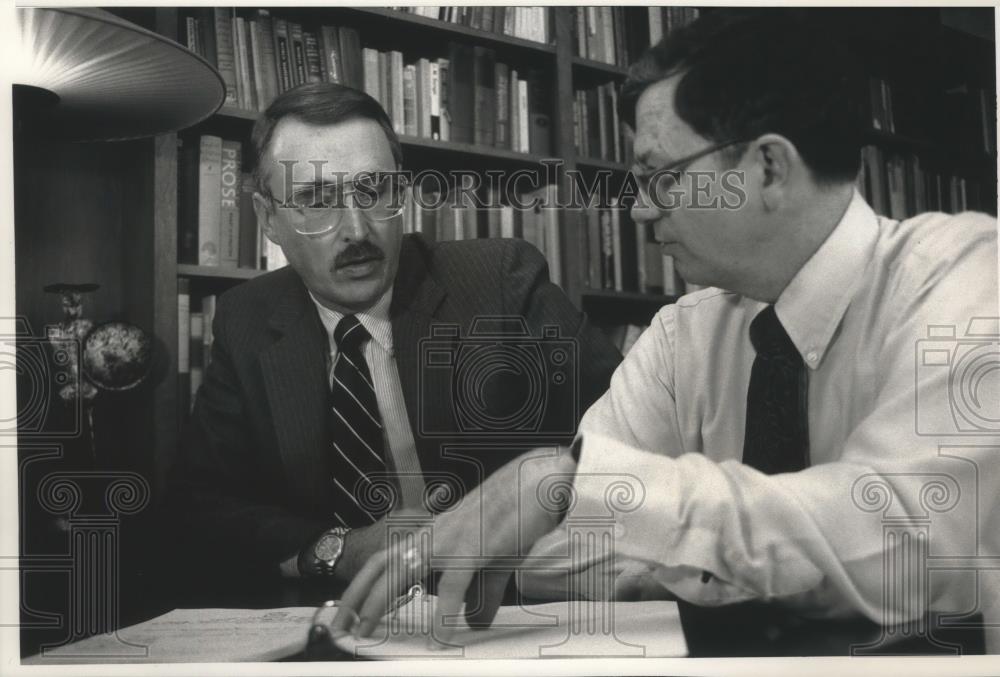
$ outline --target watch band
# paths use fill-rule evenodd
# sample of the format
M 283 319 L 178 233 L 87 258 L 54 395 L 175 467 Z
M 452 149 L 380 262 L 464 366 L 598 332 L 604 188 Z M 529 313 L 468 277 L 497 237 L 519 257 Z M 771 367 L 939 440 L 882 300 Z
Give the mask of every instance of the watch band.
M 333 576 L 335 568 L 343 553 L 346 536 L 351 529 L 344 527 L 334 527 L 323 533 L 312 546 L 312 569 L 315 574 L 326 577 Z M 324 541 L 328 542 L 334 538 L 339 541 L 339 548 L 334 553 L 325 553 L 321 552 L 325 544 Z

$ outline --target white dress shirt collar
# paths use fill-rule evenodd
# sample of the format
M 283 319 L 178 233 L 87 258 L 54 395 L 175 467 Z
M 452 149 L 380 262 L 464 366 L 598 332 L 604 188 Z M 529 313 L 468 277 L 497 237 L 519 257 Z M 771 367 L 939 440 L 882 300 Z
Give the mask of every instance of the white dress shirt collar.
M 389 314 L 393 291 L 391 286 L 376 303 L 367 310 L 353 314 L 368 331 L 375 342 L 391 355 L 393 350 L 392 326 Z M 321 320 L 331 338 L 331 347 L 333 347 L 332 340 L 333 331 L 345 314 L 328 308 L 319 302 L 310 290 L 309 294 L 317 309 Z
M 872 257 L 878 235 L 877 216 L 856 190 L 843 216 L 826 240 L 798 272 L 775 303 L 775 310 L 782 324 L 808 367 L 815 370 L 821 362 L 866 269 Z

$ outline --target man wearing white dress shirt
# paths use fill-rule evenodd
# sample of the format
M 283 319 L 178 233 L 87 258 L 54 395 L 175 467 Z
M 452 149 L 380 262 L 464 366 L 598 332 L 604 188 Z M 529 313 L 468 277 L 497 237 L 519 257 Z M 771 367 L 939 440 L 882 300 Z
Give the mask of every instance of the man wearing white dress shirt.
M 457 511 L 435 519 L 430 566 L 444 565 L 438 618 L 457 611 L 472 572 L 447 569 L 444 556 L 475 555 L 484 565 L 502 556 L 564 552 L 567 523 L 608 512 L 614 483 L 632 503 L 615 508 L 614 555 L 641 565 L 642 594 L 661 592 L 707 607 L 751 600 L 768 601 L 810 616 L 864 616 L 882 624 L 906 623 L 931 612 L 984 612 L 988 621 L 996 607 L 997 574 L 987 570 L 1000 552 L 1000 390 L 997 386 L 997 228 L 995 218 L 976 213 L 928 213 L 900 222 L 877 216 L 854 188 L 861 146 L 846 59 L 824 33 L 793 12 L 758 10 L 736 14 L 715 11 L 651 49 L 632 69 L 622 91 L 621 114 L 635 130 L 635 173 L 643 190 L 631 216 L 654 225 L 657 238 L 686 281 L 708 287 L 662 309 L 616 371 L 609 391 L 584 415 L 575 447 L 563 453 L 527 455 L 503 468 Z M 341 605 L 359 613 L 363 635 L 379 615 L 387 565 L 409 555 L 392 550 L 371 559 L 345 594 Z M 550 478 L 573 475 L 574 500 L 563 511 L 547 509 L 537 498 Z M 725 188 L 738 176 L 744 197 L 737 209 L 728 208 Z M 470 538 L 469 525 L 485 514 L 485 541 Z M 630 594 L 624 580 L 617 586 L 620 598 Z M 336 623 L 352 624 L 346 610 Z

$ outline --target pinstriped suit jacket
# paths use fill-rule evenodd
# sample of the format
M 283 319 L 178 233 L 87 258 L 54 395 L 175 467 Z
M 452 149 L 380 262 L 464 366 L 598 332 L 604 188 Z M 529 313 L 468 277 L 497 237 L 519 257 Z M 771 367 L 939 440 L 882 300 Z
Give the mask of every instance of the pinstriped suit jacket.
M 583 411 L 605 391 L 621 356 L 548 278 L 545 260 L 536 249 L 519 240 L 481 240 L 428 244 L 419 236 L 404 236 L 390 312 L 397 365 L 421 467 L 427 481 L 443 479 L 466 490 L 522 450 L 546 442 L 568 442 Z M 179 450 L 166 503 L 171 521 L 178 525 L 188 546 L 216 561 L 230 562 L 237 552 L 242 566 L 275 572 L 279 563 L 331 526 L 337 498 L 331 488 L 332 464 L 327 426 L 328 391 L 325 368 L 327 337 L 300 277 L 289 267 L 262 276 L 223 293 L 217 304 L 211 362 L 195 404 L 194 413 Z M 543 412 L 520 429 L 534 431 L 510 441 L 504 432 L 484 436 L 455 414 L 455 369 L 425 367 L 421 353 L 434 326 L 457 325 L 459 336 L 467 337 L 477 316 L 522 316 L 532 336 L 541 336 L 545 326 L 556 326 L 559 333 L 535 352 L 562 377 L 546 376 Z M 507 387 L 501 377 L 485 385 L 483 412 L 515 412 L 529 394 Z M 553 346 L 559 342 L 575 353 L 575 364 L 552 365 Z M 436 338 L 434 344 L 455 355 L 460 338 Z M 553 384 L 567 375 L 573 382 Z

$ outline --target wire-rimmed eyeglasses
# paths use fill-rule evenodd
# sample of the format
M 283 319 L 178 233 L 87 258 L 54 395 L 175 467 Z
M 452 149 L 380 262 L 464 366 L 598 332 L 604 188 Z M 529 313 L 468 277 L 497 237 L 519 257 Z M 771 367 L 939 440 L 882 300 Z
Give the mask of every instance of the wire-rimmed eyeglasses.
M 352 181 L 333 182 L 323 181 L 297 189 L 282 202 L 270 194 L 264 196 L 279 210 L 283 211 L 295 231 L 304 235 L 321 235 L 337 228 L 350 210 L 357 210 L 372 222 L 384 222 L 399 216 L 404 211 L 408 184 L 407 176 L 399 172 L 366 172 L 357 175 Z

